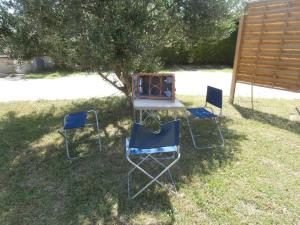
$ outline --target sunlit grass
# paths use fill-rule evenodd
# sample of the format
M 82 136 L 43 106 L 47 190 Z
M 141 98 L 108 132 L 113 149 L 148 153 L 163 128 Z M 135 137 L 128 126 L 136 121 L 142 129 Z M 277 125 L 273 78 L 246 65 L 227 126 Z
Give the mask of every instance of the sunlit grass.
M 221 121 L 226 144 L 224 148 L 198 151 L 194 151 L 185 120 L 181 115 L 181 159 L 172 171 L 178 187 L 178 195 L 170 194 L 158 186 L 154 186 L 133 201 L 127 200 L 126 174 L 130 167 L 125 159 L 124 150 L 124 138 L 129 135 L 132 122 L 132 114 L 124 98 L 112 98 L 66 101 L 13 102 L 0 104 L 0 224 L 137 224 L 300 224 L 300 123 L 288 120 L 291 114 L 296 114 L 295 107 L 300 105 L 300 100 L 274 100 L 256 99 L 253 111 L 249 98 L 237 98 L 234 106 L 227 104 L 228 99 L 224 99 L 224 112 L 225 118 Z M 78 146 L 78 151 L 90 156 L 69 163 L 66 158 L 62 137 L 56 131 L 61 128 L 64 114 L 81 110 L 96 109 L 99 113 L 103 149 L 100 154 L 93 151 L 97 146 L 93 144 Z M 203 97 L 199 98 L 186 96 L 178 96 L 187 105 L 196 105 L 204 101 Z M 200 128 L 200 124 L 195 122 L 193 125 Z

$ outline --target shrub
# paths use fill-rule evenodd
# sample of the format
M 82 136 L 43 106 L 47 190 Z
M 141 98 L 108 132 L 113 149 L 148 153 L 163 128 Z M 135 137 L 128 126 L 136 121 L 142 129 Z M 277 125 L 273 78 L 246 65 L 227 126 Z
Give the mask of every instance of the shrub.
M 201 40 L 196 43 L 194 47 L 188 47 L 187 48 L 188 44 L 183 42 L 177 43 L 175 46 L 164 48 L 160 54 L 161 58 L 165 65 L 184 64 L 190 64 L 201 65 L 205 64 L 224 65 L 228 65 L 232 66 L 234 61 L 235 47 L 236 45 L 237 31 L 235 31 L 227 38 L 220 40 Z

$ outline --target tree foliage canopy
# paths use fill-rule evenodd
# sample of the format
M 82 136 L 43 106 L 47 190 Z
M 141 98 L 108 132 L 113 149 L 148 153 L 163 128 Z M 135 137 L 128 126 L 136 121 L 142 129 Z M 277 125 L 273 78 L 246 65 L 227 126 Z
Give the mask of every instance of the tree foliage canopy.
M 8 0 L 0 2 L 0 46 L 8 55 L 20 59 L 29 59 L 35 56 L 47 55 L 51 57 L 59 64 L 63 64 L 69 67 L 85 69 L 97 71 L 102 77 L 129 96 L 131 74 L 140 71 L 156 71 L 159 60 L 158 53 L 163 47 L 173 45 L 179 40 L 185 39 L 192 43 L 204 37 L 222 37 L 230 33 L 234 28 L 237 13 L 241 7 L 241 0 L 118 0 L 84 0 Z M 113 71 L 123 85 L 119 85 L 113 80 L 108 78 L 104 71 Z

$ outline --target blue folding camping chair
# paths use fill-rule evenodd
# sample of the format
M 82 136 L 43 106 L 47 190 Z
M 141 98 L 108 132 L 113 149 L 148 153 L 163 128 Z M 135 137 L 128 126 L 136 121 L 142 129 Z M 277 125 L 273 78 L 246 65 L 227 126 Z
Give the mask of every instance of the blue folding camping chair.
M 222 90 L 209 86 L 207 86 L 207 90 L 205 106 L 204 107 L 192 108 L 187 108 L 187 111 L 192 115 L 193 119 L 206 120 L 213 120 L 215 123 L 218 130 L 220 139 L 221 139 L 221 143 L 220 145 L 216 145 L 216 147 L 223 147 L 224 145 L 224 139 L 219 124 L 219 119 L 222 115 Z M 214 147 L 210 144 L 206 146 L 198 146 L 196 142 L 196 137 L 200 137 L 203 135 L 195 134 L 194 135 L 189 118 L 188 116 L 186 117 L 189 128 L 190 133 L 192 138 L 193 144 L 196 149 L 201 149 L 210 148 Z M 215 114 L 213 110 L 213 108 L 208 106 L 208 103 L 215 107 L 219 109 L 219 114 Z
M 88 110 L 90 111 L 73 113 L 65 115 L 63 125 L 63 129 L 59 130 L 59 133 L 63 136 L 65 140 L 65 144 L 66 148 L 67 158 L 70 160 L 78 158 L 79 157 L 74 157 L 70 155 L 70 151 L 69 146 L 71 144 L 69 136 L 69 132 L 72 130 L 77 129 L 81 129 L 87 127 L 94 127 L 96 134 L 96 138 L 99 149 L 99 151 L 101 151 L 101 147 L 100 132 L 98 119 L 97 112 L 94 110 Z
M 171 192 L 176 193 L 176 187 L 170 171 L 170 168 L 178 161 L 180 157 L 179 144 L 179 137 L 180 133 L 179 120 L 175 120 L 164 124 L 160 126 L 160 132 L 153 132 L 144 126 L 140 124 L 136 123 L 133 126 L 131 137 L 126 139 L 126 158 L 133 167 L 128 173 L 128 199 L 134 199 L 144 191 L 152 184 L 155 182 L 164 187 L 165 186 L 162 182 L 158 180 L 163 174 L 167 172 L 171 180 L 173 189 L 169 189 Z M 132 174 L 136 169 L 140 171 L 149 178 L 151 181 L 134 193 L 131 193 L 132 187 Z M 149 173 L 146 169 L 143 163 L 150 161 L 155 163 L 161 169 L 158 175 L 154 176 Z M 168 164 L 164 163 L 167 162 Z

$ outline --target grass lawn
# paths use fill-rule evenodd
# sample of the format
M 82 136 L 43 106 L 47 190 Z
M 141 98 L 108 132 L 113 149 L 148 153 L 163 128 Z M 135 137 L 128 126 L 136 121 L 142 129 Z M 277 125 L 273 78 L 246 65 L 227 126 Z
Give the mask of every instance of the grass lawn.
M 124 155 L 124 137 L 129 135 L 132 117 L 123 98 L 111 98 L 70 101 L 47 101 L 0 103 L 0 224 L 31 224 L 181 224 L 300 224 L 300 123 L 288 121 L 289 115 L 296 112 L 295 107 L 300 105 L 300 100 L 289 101 L 256 99 L 254 111 L 250 109 L 251 104 L 248 98 L 237 98 L 234 106 L 229 105 L 226 98 L 224 111 L 225 117 L 222 121 L 222 127 L 225 139 L 225 147 L 221 149 L 194 151 L 185 120 L 181 124 L 181 159 L 172 170 L 179 191 L 177 195 L 171 194 L 157 186 L 153 186 L 134 201 L 127 200 L 127 188 L 126 178 L 129 167 Z M 64 113 L 83 110 L 92 108 L 99 110 L 102 131 L 103 151 L 70 163 L 65 159 L 65 151 L 62 137 L 56 132 L 61 126 Z M 204 100 L 193 97 L 181 96 L 181 100 L 190 105 L 200 104 Z M 81 151 L 88 151 L 96 146 L 91 146 Z

